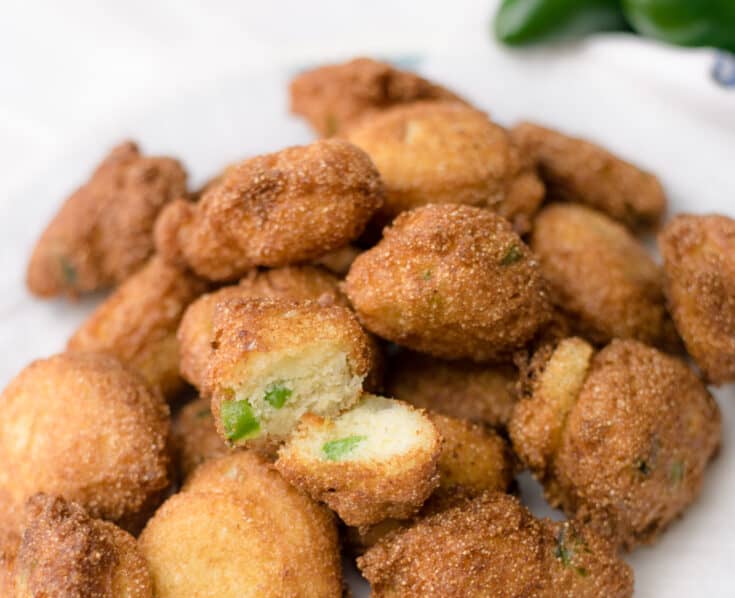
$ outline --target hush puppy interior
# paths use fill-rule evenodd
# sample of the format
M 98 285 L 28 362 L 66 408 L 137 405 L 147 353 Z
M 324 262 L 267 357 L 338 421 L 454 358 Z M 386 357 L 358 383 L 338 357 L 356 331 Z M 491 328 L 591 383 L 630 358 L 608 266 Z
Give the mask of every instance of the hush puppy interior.
M 515 451 L 544 484 L 548 500 L 613 542 L 629 549 L 637 544 L 651 542 L 699 495 L 706 466 L 719 447 L 721 421 L 717 404 L 702 383 L 684 362 L 634 340 L 616 340 L 596 354 L 582 339 L 569 339 L 560 343 L 537 373 L 532 394 L 517 405 L 509 429 Z
M 29 598 L 43 596 L 93 596 L 97 598 L 153 598 L 153 590 L 147 564 L 139 550 L 135 538 L 111 523 L 92 518 L 77 504 L 43 494 L 36 494 L 29 499 L 26 508 L 27 523 L 18 552 L 15 571 L 15 598 Z
M 415 513 L 438 484 L 437 463 L 441 447 L 441 438 L 436 428 L 424 414 L 403 402 L 372 395 L 365 395 L 355 407 L 333 418 L 306 414 L 280 451 L 276 467 L 288 481 L 317 500 L 326 503 L 346 524 L 354 526 L 369 525 L 387 518 L 406 518 Z
M 414 350 L 447 359 L 470 359 L 477 362 L 506 361 L 512 352 L 527 343 L 551 316 L 551 308 L 537 260 L 505 219 L 487 210 L 470 206 L 433 204 L 402 213 L 384 233 L 383 239 L 376 246 L 356 257 L 343 287 L 361 322 L 366 328 L 379 336 Z
M 19 513 L 28 498 L 38 492 L 44 492 L 77 502 L 92 516 L 114 521 L 133 529 L 154 505 L 169 483 L 167 446 L 169 430 L 168 408 L 161 397 L 149 389 L 138 375 L 110 356 L 99 354 L 67 353 L 33 362 L 16 376 L 0 395 L 0 408 L 4 416 L 0 419 L 0 495 L 5 495 L 11 512 Z
M 217 306 L 214 318 L 212 347 L 207 374 L 207 389 L 212 398 L 212 409 L 219 434 L 231 445 L 285 439 L 304 413 L 326 416 L 333 416 L 355 404 L 359 399 L 364 381 L 374 362 L 374 345 L 349 309 L 339 306 L 323 306 L 313 302 L 299 303 L 270 299 L 232 300 Z
M 544 209 L 536 219 L 531 239 L 531 247 L 539 259 L 541 271 L 549 283 L 552 299 L 559 309 L 566 314 L 578 333 L 596 343 L 604 344 L 615 338 L 632 338 L 670 350 L 678 348 L 679 344 L 674 326 L 667 313 L 663 291 L 663 271 L 647 253 L 642 245 L 622 226 L 601 213 L 584 206 L 569 204 L 555 204 Z
M 291 147 L 275 153 L 254 157 L 228 169 L 220 182 L 208 190 L 197 203 L 177 201 L 166 208 L 156 224 L 156 248 L 169 262 L 186 264 L 202 277 L 217 281 L 235 280 L 257 266 L 275 267 L 313 260 L 344 246 L 360 235 L 368 221 L 383 202 L 383 187 L 378 173 L 367 154 L 343 140 L 324 140 L 305 146 Z
M 533 161 L 520 151 L 506 131 L 491 121 L 486 114 L 463 104 L 443 102 L 425 102 L 395 107 L 363 121 L 349 132 L 347 139 L 367 152 L 377 167 L 386 188 L 386 199 L 380 214 L 389 219 L 406 210 L 432 203 L 463 204 L 488 208 L 510 220 L 518 232 L 526 232 L 544 196 L 544 187 L 536 173 Z
M 108 352 L 138 371 L 150 385 L 159 389 L 166 398 L 173 398 L 182 387 L 182 380 L 179 374 L 179 348 L 176 337 L 176 332 L 184 311 L 190 303 L 207 289 L 205 281 L 166 263 L 156 255 L 143 268 L 131 276 L 108 297 L 81 326 L 67 342 L 67 351 Z
M 678 331 L 681 335 L 688 350 L 710 382 L 718 384 L 735 380 L 735 220 L 719 215 L 678 215 L 668 223 L 658 238 L 658 244 L 664 259 L 665 289 L 668 304 Z
M 633 596 L 633 576 L 629 567 L 619 559 L 607 544 L 588 529 L 573 522 L 560 523 L 537 519 L 513 497 L 499 493 L 486 493 L 476 499 L 424 518 L 409 528 L 390 533 L 358 559 L 358 567 L 371 584 L 372 596 L 383 598 L 411 596 L 434 597 L 482 596 L 486 597 L 531 596 L 546 598 L 565 596 L 597 598 L 601 596 L 621 598 Z
M 148 523 L 139 540 L 140 547 L 149 564 L 153 578 L 155 595 L 160 598 L 187 596 L 217 596 L 222 598 L 299 596 L 342 597 L 340 561 L 336 526 L 332 515 L 287 483 L 271 466 L 250 451 L 239 451 L 207 463 L 196 470 L 182 492 L 167 500 Z
M 511 136 L 524 152 L 536 159 L 542 177 L 552 198 L 585 204 L 606 214 L 610 217 L 634 230 L 651 228 L 657 225 L 665 212 L 667 203 L 662 185 L 655 176 L 618 157 L 601 147 L 585 140 L 568 136 L 554 130 L 526 122 L 513 127 Z
M 199 298 L 190 305 L 184 315 L 177 333 L 180 349 L 180 360 L 179 365 L 182 377 L 201 390 L 204 386 L 208 357 L 211 351 L 214 312 L 217 304 L 232 299 L 269 298 L 296 301 L 312 300 L 322 305 L 347 305 L 347 301 L 338 288 L 339 280 L 328 272 L 319 267 L 308 266 L 292 266 L 267 270 L 252 270 L 236 285 L 227 286 Z
M 454 93 L 411 72 L 400 70 L 386 63 L 366 58 L 357 58 L 344 63 L 323 66 L 303 72 L 293 79 L 290 85 L 291 111 L 305 118 L 318 135 L 325 137 L 343 135 L 355 123 L 366 117 L 373 115 L 393 106 L 414 102 L 420 100 L 447 100 L 462 101 Z
M 41 297 L 50 297 L 64 294 L 74 296 L 113 286 L 121 282 L 143 265 L 154 251 L 153 229 L 158 213 L 168 202 L 186 195 L 186 173 L 179 162 L 171 158 L 143 156 L 133 142 L 125 142 L 113 149 L 94 172 L 89 180 L 68 198 L 42 234 L 33 251 L 27 270 L 27 284 L 32 293 Z
M 516 386 L 518 375 L 516 368 L 511 365 L 486 365 L 463 361 L 445 361 L 422 354 L 403 350 L 390 360 L 387 367 L 385 387 L 387 395 L 406 401 L 415 406 L 455 418 L 469 420 L 495 426 L 505 426 L 510 418 L 516 401 Z

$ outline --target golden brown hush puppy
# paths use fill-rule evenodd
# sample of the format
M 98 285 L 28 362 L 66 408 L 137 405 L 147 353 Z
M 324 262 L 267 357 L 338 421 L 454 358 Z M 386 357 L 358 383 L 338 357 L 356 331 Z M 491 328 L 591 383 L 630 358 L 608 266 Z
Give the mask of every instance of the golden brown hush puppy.
M 168 408 L 160 395 L 152 392 L 138 375 L 111 356 L 100 354 L 67 353 L 36 361 L 24 369 L 5 389 L 0 398 L 0 494 L 5 494 L 11 507 L 17 509 L 34 493 L 45 492 L 78 502 L 93 516 L 117 522 L 133 529 L 142 515 L 152 508 L 169 483 L 167 442 L 169 430 Z
M 291 147 L 276 153 L 254 157 L 228 169 L 219 183 L 207 191 L 197 203 L 182 201 L 175 202 L 164 210 L 156 225 L 156 247 L 169 262 L 187 264 L 198 274 L 208 279 L 222 281 L 237 279 L 256 266 L 276 267 L 313 260 L 345 245 L 358 236 L 383 201 L 383 188 L 378 173 L 367 154 L 347 142 L 327 139 L 304 147 Z
M 363 382 L 374 364 L 374 345 L 349 309 L 339 306 L 322 306 L 315 302 L 298 303 L 272 299 L 235 300 L 217 305 L 213 323 L 212 351 L 207 370 L 207 392 L 212 398 L 212 409 L 219 434 L 231 445 L 261 444 L 253 441 L 277 441 L 287 436 L 302 416 L 308 412 L 324 416 L 332 416 L 356 403 L 361 395 Z
M 109 598 L 127 597 L 132 598 L 152 598 L 153 592 L 150 573 L 134 537 L 111 523 L 92 518 L 77 504 L 43 494 L 30 497 L 26 507 L 26 525 L 16 560 L 15 593 L 16 598 L 33 598 L 41 596 L 55 596 Z
M 504 426 L 510 418 L 516 399 L 516 385 L 519 375 L 512 365 L 485 365 L 464 361 L 449 362 L 418 353 L 403 351 L 391 359 L 387 367 L 386 382 L 386 394 L 408 402 L 418 407 L 457 418 L 484 423 L 494 426 Z
M 16 523 L 10 524 L 6 518 L 2 518 L 4 523 L 0 524 L 0 596 L 5 596 L 10 597 L 14 596 L 15 563 L 18 549 L 21 539 L 19 526 L 16 530 Z
M 105 352 L 113 355 L 140 373 L 150 385 L 159 388 L 166 398 L 172 399 L 183 386 L 179 371 L 179 349 L 176 337 L 176 332 L 183 313 L 189 304 L 206 290 L 206 283 L 194 276 L 166 263 L 159 256 L 154 256 L 143 268 L 131 276 L 106 299 L 68 341 L 66 350 Z
M 358 526 L 373 524 L 388 518 L 402 519 L 414 514 L 438 484 L 437 463 L 441 447 L 441 437 L 429 418 L 406 403 L 372 395 L 365 395 L 355 407 L 333 418 L 326 418 L 310 414 L 304 416 L 279 453 L 276 467 L 287 480 L 314 498 L 327 504 L 348 525 Z
M 668 349 L 676 349 L 678 345 L 676 332 L 666 310 L 663 289 L 663 272 L 641 245 L 626 229 L 603 214 L 583 206 L 570 204 L 555 204 L 544 209 L 536 219 L 530 245 L 538 257 L 543 275 L 550 284 L 552 300 L 568 316 L 577 333 L 598 344 L 603 344 L 614 338 L 632 338 Z
M 551 354 L 545 367 L 536 377 L 532 396 L 518 403 L 509 427 L 514 449 L 544 484 L 549 501 L 589 525 L 601 535 L 628 549 L 640 543 L 649 543 L 696 498 L 701 488 L 705 467 L 716 452 L 720 438 L 720 415 L 717 405 L 705 387 L 684 362 L 633 340 L 616 340 L 594 356 L 591 347 L 580 339 L 569 339 L 562 342 Z
M 172 441 L 179 478 L 185 480 L 199 465 L 213 458 L 226 454 L 231 451 L 217 432 L 211 411 L 210 398 L 201 397 L 187 404 L 175 416 L 172 423 Z
M 529 231 L 532 218 L 544 198 L 544 186 L 536 174 L 534 163 L 521 153 L 505 130 L 491 121 L 484 113 L 462 104 L 441 102 L 431 102 L 395 107 L 364 121 L 350 131 L 347 139 L 368 153 L 378 169 L 386 189 L 386 199 L 380 215 L 389 220 L 401 212 L 423 205 L 434 203 L 464 204 L 488 208 L 510 220 L 518 233 Z
M 470 359 L 478 362 L 503 361 L 516 349 L 524 345 L 551 316 L 551 308 L 536 259 L 505 219 L 487 210 L 468 206 L 434 204 L 415 209 L 400 215 L 384 233 L 384 237 L 378 245 L 358 256 L 351 268 L 343 287 L 364 326 L 377 335 L 414 350 L 449 359 Z
M 560 523 L 536 519 L 513 497 L 498 493 L 486 493 L 477 498 L 421 520 L 410 528 L 389 534 L 358 559 L 358 566 L 371 585 L 372 595 L 378 598 L 401 598 L 410 596 L 435 597 L 468 597 L 507 598 L 517 596 L 532 596 L 540 598 L 556 598 L 560 596 L 625 598 L 633 595 L 633 575 L 631 569 L 619 559 L 605 542 L 585 528 L 573 522 Z
M 186 195 L 186 173 L 179 162 L 170 158 L 143 157 L 135 143 L 127 142 L 115 147 L 95 171 L 88 182 L 69 197 L 44 232 L 34 248 L 27 271 L 27 286 L 35 294 L 44 298 L 64 294 L 74 296 L 118 284 L 143 265 L 153 251 L 153 226 L 159 212 L 169 201 Z
M 316 132 L 324 138 L 343 133 L 357 121 L 393 106 L 421 100 L 462 100 L 450 91 L 420 77 L 413 73 L 397 69 L 388 64 L 367 58 L 357 58 L 345 63 L 323 66 L 302 73 L 293 79 L 290 86 L 291 111 L 305 118 Z
M 237 285 L 227 286 L 199 298 L 189 306 L 184 315 L 177 333 L 180 350 L 180 369 L 183 377 L 199 389 L 203 388 L 208 356 L 211 351 L 212 330 L 214 313 L 217 303 L 233 299 L 270 298 L 297 301 L 313 300 L 322 305 L 348 305 L 347 301 L 338 288 L 338 279 L 323 269 L 312 266 L 291 266 L 269 270 L 252 270 Z
M 552 198 L 585 204 L 602 212 L 633 229 L 643 229 L 655 226 L 664 214 L 667 203 L 663 188 L 656 177 L 623 160 L 599 146 L 584 140 L 567 136 L 557 131 L 529 123 L 521 123 L 511 130 L 512 138 L 526 153 L 537 160 L 540 173 Z
M 696 216 L 692 215 L 677 215 L 665 228 L 659 236 L 659 247 L 664 258 L 665 290 L 670 311 L 687 348 L 709 381 L 718 384 L 735 380 L 735 220 L 719 215 Z
M 250 451 L 239 451 L 208 462 L 196 470 L 181 493 L 170 498 L 148 523 L 140 538 L 139 542 L 153 575 L 155 595 L 160 598 L 187 596 L 250 597 L 279 597 L 283 596 L 339 598 L 342 594 L 340 559 L 336 526 L 332 515 L 287 483 L 274 468 Z

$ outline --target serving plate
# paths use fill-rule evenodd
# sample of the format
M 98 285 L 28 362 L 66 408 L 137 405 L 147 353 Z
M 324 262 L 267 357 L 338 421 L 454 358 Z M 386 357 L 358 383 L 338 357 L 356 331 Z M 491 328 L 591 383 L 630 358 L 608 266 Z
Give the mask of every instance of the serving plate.
M 416 70 L 460 92 L 502 124 L 530 118 L 600 142 L 659 175 L 668 191 L 671 212 L 720 212 L 735 216 L 735 120 L 730 113 L 707 108 L 695 92 L 632 67 L 627 68 L 604 52 L 581 61 L 572 49 L 548 55 L 537 52 L 514 54 L 494 50 L 486 55 L 469 57 L 402 57 Z M 33 242 L 61 202 L 88 174 L 107 149 L 125 136 L 139 141 L 146 153 L 178 155 L 188 167 L 193 185 L 198 185 L 228 162 L 256 154 L 310 141 L 313 137 L 304 124 L 287 113 L 287 83 L 299 67 L 285 67 L 244 74 L 236 74 L 178 91 L 167 100 L 130 114 L 115 115 L 91 138 L 75 141 L 52 163 L 40 165 L 35 176 L 23 187 L 0 198 L 3 217 L 0 221 L 0 352 L 0 383 L 3 387 L 30 360 L 62 350 L 66 340 L 102 297 L 86 298 L 79 302 L 38 300 L 30 296 L 23 285 L 24 271 Z M 735 571 L 731 563 L 735 553 L 735 450 L 731 430 L 735 424 L 735 393 L 732 384 L 714 391 L 723 412 L 723 442 L 719 457 L 708 470 L 701 498 L 651 547 L 640 548 L 625 558 L 635 569 L 636 595 L 648 597 L 735 596 Z M 538 487 L 527 474 L 520 477 L 522 499 L 538 515 L 560 517 L 544 503 Z M 368 596 L 367 586 L 348 564 L 347 577 L 356 597 Z

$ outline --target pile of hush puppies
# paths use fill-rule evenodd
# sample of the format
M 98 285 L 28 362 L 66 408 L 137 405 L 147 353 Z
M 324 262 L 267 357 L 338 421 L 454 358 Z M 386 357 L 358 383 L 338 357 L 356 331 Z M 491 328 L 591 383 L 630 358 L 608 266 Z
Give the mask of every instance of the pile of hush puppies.
M 625 597 L 633 595 L 633 573 L 620 554 L 656 540 L 695 500 L 720 442 L 720 412 L 706 385 L 735 381 L 735 220 L 719 215 L 678 215 L 662 224 L 667 200 L 657 178 L 590 142 L 527 122 L 505 129 L 451 90 L 369 58 L 302 72 L 290 85 L 292 111 L 306 119 L 321 139 L 230 165 L 195 193 L 188 190 L 185 170 L 176 159 L 144 156 L 133 142 L 117 146 L 67 201 L 43 233 L 30 258 L 26 283 L 39 298 L 113 290 L 68 341 L 66 352 L 30 364 L 2 391 L 0 407 L 0 595 L 14 597 L 342 597 L 341 557 L 353 557 L 376 597 Z M 540 481 L 550 504 L 565 511 L 563 523 L 536 518 L 518 501 L 514 477 L 526 468 Z M 663 266 L 649 257 L 637 235 L 657 231 Z

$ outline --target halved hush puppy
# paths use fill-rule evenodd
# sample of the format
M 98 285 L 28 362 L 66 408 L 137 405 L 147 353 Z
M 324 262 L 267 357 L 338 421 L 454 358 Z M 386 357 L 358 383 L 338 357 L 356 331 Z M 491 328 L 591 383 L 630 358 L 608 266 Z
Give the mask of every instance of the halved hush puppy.
M 219 183 L 206 191 L 198 203 L 176 202 L 163 211 L 156 225 L 157 250 L 169 261 L 188 264 L 196 273 L 211 280 L 222 281 L 237 279 L 256 266 L 276 267 L 313 260 L 345 245 L 358 236 L 383 201 L 383 187 L 378 173 L 367 154 L 347 142 L 327 139 L 310 145 L 288 148 L 276 153 L 254 157 L 228 169 Z
M 664 258 L 665 288 L 668 305 L 677 328 L 688 350 L 710 382 L 717 384 L 735 380 L 735 220 L 719 215 L 694 216 L 681 214 L 670 221 L 659 236 L 658 245 Z
M 411 527 L 387 535 L 357 560 L 358 566 L 371 585 L 372 595 L 378 598 L 396 598 L 410 596 L 436 598 L 449 596 L 503 598 L 511 596 L 532 596 L 540 598 L 556 598 L 560 596 L 627 598 L 633 594 L 633 575 L 631 570 L 601 538 L 577 523 L 571 522 L 560 523 L 537 519 L 513 497 L 499 493 L 486 493 L 477 498 L 420 520 Z
M 147 564 L 139 550 L 135 538 L 111 523 L 92 518 L 76 503 L 68 503 L 61 498 L 38 494 L 30 498 L 26 507 L 26 525 L 17 555 L 15 597 L 28 598 L 40 596 L 92 596 L 100 598 L 153 598 L 153 588 Z
M 494 426 L 504 426 L 510 418 L 516 401 L 516 384 L 518 380 L 518 371 L 511 365 L 486 365 L 463 361 L 446 361 L 410 351 L 403 351 L 391 359 L 387 367 L 386 384 L 386 394 L 408 402 L 415 406 L 456 418 L 485 423 Z
M 0 497 L 11 512 L 17 512 L 29 497 L 38 492 L 45 492 L 78 502 L 93 516 L 113 521 L 133 530 L 154 507 L 169 484 L 169 457 L 168 452 L 169 410 L 160 395 L 151 391 L 140 377 L 111 356 L 100 354 L 67 353 L 36 361 L 28 366 L 7 386 L 0 398 Z
M 518 403 L 509 427 L 514 449 L 545 487 L 548 500 L 614 543 L 629 549 L 640 543 L 651 543 L 696 498 L 701 488 L 705 469 L 719 447 L 721 419 L 717 405 L 702 383 L 684 362 L 633 340 L 616 340 L 593 356 L 590 346 L 578 339 L 569 339 L 561 343 L 536 375 L 532 395 Z
M 523 346 L 551 316 L 551 307 L 536 259 L 505 219 L 487 210 L 468 206 L 434 204 L 415 209 L 400 215 L 384 233 L 384 238 L 373 248 L 361 254 L 354 262 L 343 286 L 363 325 L 377 335 L 414 350 L 449 359 L 469 359 L 479 362 L 506 361 L 513 351 Z
M 214 596 L 224 598 L 297 596 L 301 597 L 338 598 L 342 596 L 341 572 L 337 528 L 332 514 L 286 482 L 272 466 L 250 451 L 239 451 L 205 463 L 195 471 L 181 492 L 164 503 L 147 525 L 138 541 L 151 569 L 156 596 L 160 598 L 178 598 L 182 596 Z
M 184 385 L 179 374 L 179 349 L 176 337 L 176 331 L 186 307 L 207 289 L 206 283 L 193 275 L 167 264 L 156 255 L 142 269 L 132 275 L 105 300 L 70 338 L 67 344 L 67 350 L 105 352 L 113 355 L 140 373 L 150 385 L 159 388 L 166 398 L 173 399 Z
M 663 271 L 646 252 L 644 247 L 622 226 L 601 213 L 584 206 L 568 204 L 557 204 L 545 208 L 536 219 L 531 239 L 531 247 L 538 257 L 542 273 L 549 283 L 552 300 L 567 315 L 576 332 L 595 343 L 604 344 L 614 338 L 632 338 L 670 350 L 677 350 L 681 346 L 674 327 L 666 311 L 663 289 Z
M 170 201 L 186 196 L 186 172 L 179 162 L 170 158 L 142 156 L 137 146 L 131 142 L 125 142 L 113 149 L 94 172 L 89 180 L 68 198 L 49 224 L 34 248 L 27 270 L 27 285 L 36 296 L 49 297 L 64 294 L 74 296 L 117 285 L 142 266 L 154 251 L 153 229 L 158 213 Z
M 667 201 L 661 184 L 655 176 L 618 157 L 605 149 L 588 141 L 568 136 L 557 131 L 526 122 L 518 124 L 511 131 L 511 136 L 521 149 L 537 161 L 540 173 L 546 184 L 551 197 L 590 206 L 605 213 L 610 217 L 632 229 L 650 228 L 658 224 L 666 209 Z
M 349 525 L 368 525 L 390 517 L 401 519 L 414 514 L 438 484 L 437 463 L 441 447 L 441 437 L 429 418 L 405 403 L 372 395 L 366 395 L 353 409 L 333 418 L 306 415 L 287 442 L 280 450 L 276 466 L 286 479 L 332 509 Z
M 357 58 L 344 63 L 322 66 L 304 72 L 295 77 L 290 84 L 291 112 L 304 117 L 318 134 L 323 137 L 342 134 L 354 123 L 393 106 L 421 100 L 450 100 L 461 101 L 454 93 L 411 72 L 400 70 L 386 63 L 366 58 Z
M 280 440 L 289 434 L 303 414 L 308 413 L 332 417 L 357 402 L 362 391 L 362 385 L 374 362 L 373 345 L 350 309 L 338 306 L 325 307 L 313 302 L 299 303 L 268 299 L 232 300 L 217 306 L 214 318 L 213 350 L 209 358 L 207 389 L 212 398 L 212 408 L 218 432 L 232 446 L 259 440 Z
M 177 332 L 178 343 L 180 348 L 180 367 L 182 376 L 200 390 L 204 388 L 208 357 L 211 351 L 214 312 L 217 304 L 232 299 L 270 298 L 297 301 L 313 300 L 322 305 L 348 305 L 347 301 L 338 288 L 338 279 L 323 269 L 312 266 L 293 266 L 268 270 L 252 270 L 237 285 L 227 286 L 199 298 L 190 305 L 184 314 Z
M 391 108 L 362 122 L 349 131 L 348 140 L 367 152 L 377 167 L 386 188 L 386 199 L 379 216 L 388 221 L 404 211 L 423 205 L 435 203 L 462 204 L 487 208 L 510 220 L 517 232 L 527 232 L 544 196 L 544 187 L 535 170 L 534 162 L 521 152 L 506 130 L 492 122 L 486 114 L 463 104 L 447 102 L 424 102 Z

